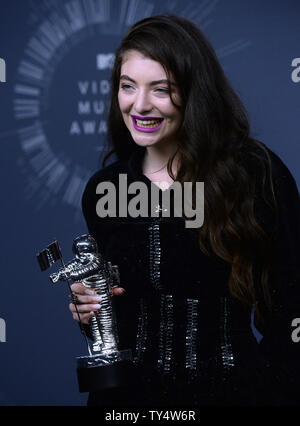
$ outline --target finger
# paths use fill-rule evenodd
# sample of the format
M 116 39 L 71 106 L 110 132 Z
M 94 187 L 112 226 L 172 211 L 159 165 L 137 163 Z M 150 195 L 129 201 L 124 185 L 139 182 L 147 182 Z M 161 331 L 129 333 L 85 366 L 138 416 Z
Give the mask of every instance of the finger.
M 80 314 L 79 313 L 80 319 L 80 321 L 85 324 L 89 324 L 90 319 L 95 316 L 95 313 L 93 312 L 88 312 L 90 313 Z M 77 314 L 75 312 L 73 315 L 73 319 L 78 322 L 79 322 L 79 319 Z
M 98 302 L 97 304 L 83 304 L 77 305 L 77 311 L 80 313 L 87 313 L 92 311 L 96 311 L 101 308 L 101 306 Z M 75 312 L 76 314 L 76 309 L 74 304 L 72 303 L 69 304 L 69 308 L 73 313 Z
M 119 296 L 125 293 L 125 289 L 120 287 L 114 287 L 113 289 L 112 287 L 112 292 L 113 296 Z
M 77 293 L 75 294 L 90 295 L 94 295 L 95 293 L 95 291 L 90 289 L 88 289 L 81 283 L 73 283 L 71 286 L 72 292 Z
M 103 298 L 100 296 L 95 294 L 94 296 L 90 296 L 80 295 L 76 294 L 77 302 L 76 304 L 78 305 L 81 304 L 95 304 L 101 302 Z

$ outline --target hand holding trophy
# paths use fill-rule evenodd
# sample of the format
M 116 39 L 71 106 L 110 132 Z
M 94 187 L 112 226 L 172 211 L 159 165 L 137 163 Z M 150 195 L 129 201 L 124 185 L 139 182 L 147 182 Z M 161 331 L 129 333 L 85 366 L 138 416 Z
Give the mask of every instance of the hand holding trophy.
M 89 235 L 83 235 L 74 240 L 72 249 L 76 258 L 64 265 L 60 249 L 57 241 L 51 244 L 44 250 L 36 255 L 42 271 L 46 270 L 58 260 L 61 260 L 62 268 L 49 276 L 53 284 L 62 281 L 66 281 L 72 294 L 69 281 L 80 282 L 88 289 L 93 290 L 102 300 L 101 308 L 94 317 L 90 319 L 88 327 L 82 325 L 76 303 L 76 298 L 72 298 L 78 317 L 81 330 L 85 337 L 89 355 L 77 357 L 77 373 L 80 392 L 94 391 L 123 386 L 129 384 L 132 379 L 133 364 L 131 350 L 118 350 L 118 340 L 116 319 L 112 303 L 112 288 L 120 283 L 118 267 L 104 260 L 99 252 L 95 239 Z M 89 333 L 93 338 L 92 351 L 87 339 L 85 327 L 89 328 Z

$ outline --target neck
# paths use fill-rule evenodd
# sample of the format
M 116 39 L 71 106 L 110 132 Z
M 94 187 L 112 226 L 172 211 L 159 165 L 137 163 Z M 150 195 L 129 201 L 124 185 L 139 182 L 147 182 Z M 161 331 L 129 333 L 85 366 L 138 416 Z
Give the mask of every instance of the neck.
M 167 164 L 170 157 L 176 152 L 176 147 L 159 147 L 151 146 L 146 148 L 146 150 L 143 161 L 142 168 L 144 174 L 151 174 L 157 172 L 163 173 L 163 172 L 167 173 Z M 178 169 L 178 156 L 177 153 L 173 161 L 172 167 L 172 171 L 176 177 L 176 172 Z

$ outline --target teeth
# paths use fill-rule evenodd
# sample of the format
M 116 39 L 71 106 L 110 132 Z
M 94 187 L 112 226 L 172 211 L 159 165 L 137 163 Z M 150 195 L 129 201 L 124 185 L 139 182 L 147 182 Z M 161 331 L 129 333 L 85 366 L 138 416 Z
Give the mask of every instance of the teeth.
M 143 124 L 155 124 L 160 121 L 158 120 L 150 120 L 144 121 L 136 119 L 136 120 L 140 125 L 140 123 Z
M 157 126 L 160 122 L 160 120 L 141 120 L 135 119 L 136 123 L 140 126 L 147 127 L 153 127 Z

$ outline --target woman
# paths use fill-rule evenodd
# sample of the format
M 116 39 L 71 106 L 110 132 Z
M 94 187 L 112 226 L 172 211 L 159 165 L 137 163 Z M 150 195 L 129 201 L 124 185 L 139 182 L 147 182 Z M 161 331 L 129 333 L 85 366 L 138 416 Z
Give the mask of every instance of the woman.
M 300 316 L 299 258 L 300 218 L 299 194 L 293 177 L 280 159 L 262 143 L 250 137 L 248 120 L 243 106 L 227 80 L 211 45 L 196 25 L 182 17 L 165 15 L 147 18 L 133 25 L 125 36 L 116 54 L 112 77 L 112 93 L 108 124 L 110 141 L 117 156 L 117 161 L 97 172 L 89 181 L 83 194 L 82 207 L 90 234 L 94 236 L 104 257 L 119 266 L 122 287 L 114 289 L 116 307 L 121 348 L 133 348 L 135 365 L 142 367 L 141 377 L 144 383 L 141 387 L 90 395 L 89 404 L 113 404 L 238 405 L 293 404 L 298 402 L 299 376 L 299 345 L 292 340 L 292 320 Z M 118 192 L 120 186 L 119 175 L 126 175 L 127 183 L 143 182 L 149 190 L 148 216 L 112 215 L 99 218 L 99 193 L 95 191 L 100 182 L 113 182 Z M 173 182 L 191 182 L 195 188 L 197 182 L 204 182 L 204 223 L 196 228 L 185 227 L 186 214 L 176 215 L 172 186 Z M 81 284 L 73 284 L 72 289 L 78 298 L 82 321 L 86 324 L 102 305 L 95 297 L 85 292 Z M 150 213 L 152 185 L 159 189 L 160 196 L 170 193 L 172 202 L 166 209 L 161 201 L 157 206 L 158 217 Z M 255 325 L 264 336 L 259 344 L 251 330 L 251 311 L 255 306 Z M 194 208 L 198 201 L 197 192 L 193 191 L 189 201 Z M 73 315 L 77 320 L 74 304 L 70 304 Z M 128 205 L 134 196 L 128 194 Z

